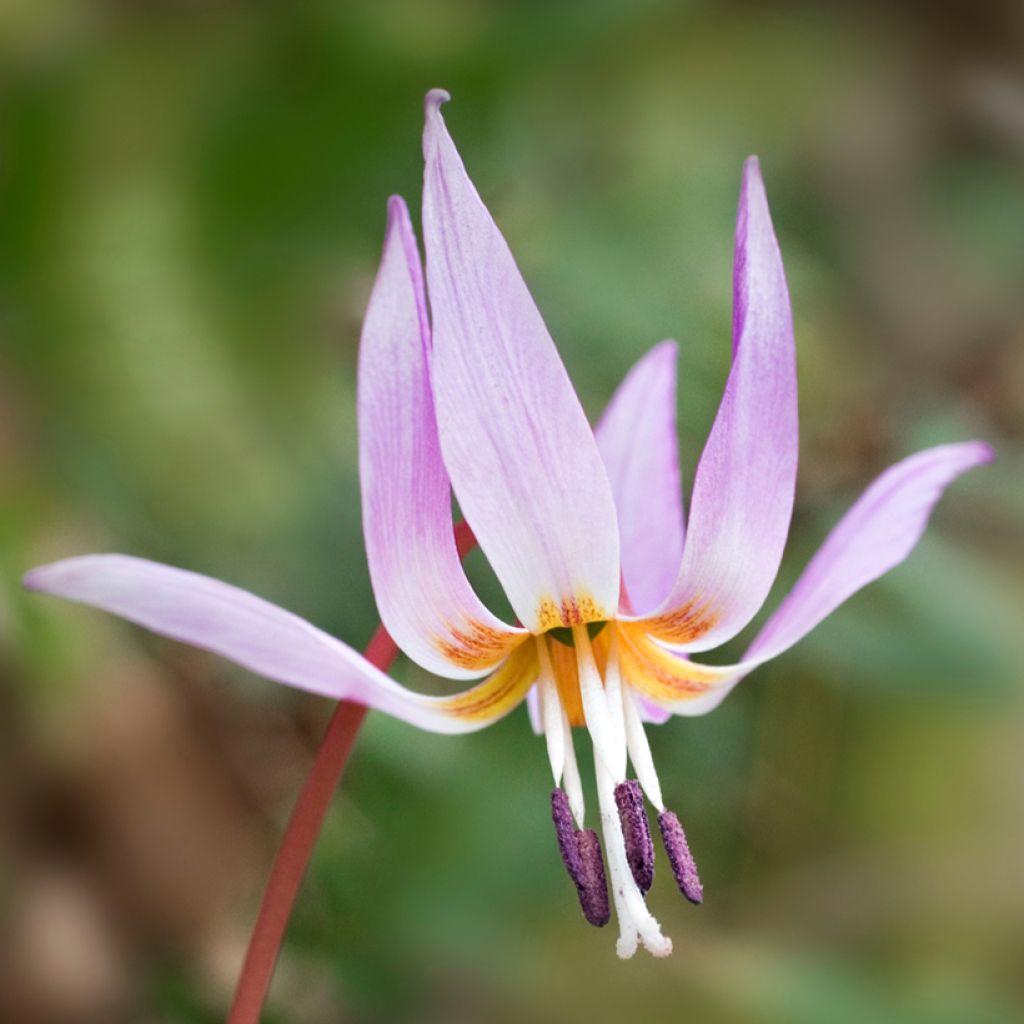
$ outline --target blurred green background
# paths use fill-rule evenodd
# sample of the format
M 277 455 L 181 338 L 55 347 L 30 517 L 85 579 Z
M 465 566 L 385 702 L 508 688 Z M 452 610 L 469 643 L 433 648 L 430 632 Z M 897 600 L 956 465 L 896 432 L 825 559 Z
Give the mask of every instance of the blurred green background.
M 680 432 L 687 482 L 720 395 L 729 359 L 731 239 L 741 160 L 759 152 L 793 291 L 800 361 L 802 456 L 794 534 L 773 606 L 845 505 L 887 463 L 928 443 L 979 437 L 994 443 L 1000 459 L 954 486 L 910 562 L 853 600 L 790 654 L 758 672 L 708 718 L 670 722 L 651 736 L 667 797 L 689 831 L 708 895 L 701 909 L 682 904 L 661 864 L 650 904 L 677 945 L 671 960 L 616 962 L 613 933 L 586 927 L 557 855 L 549 818 L 547 757 L 521 711 L 476 737 L 438 738 L 371 714 L 319 847 L 284 950 L 266 1021 L 419 1021 L 1002 1022 L 1024 1019 L 1024 794 L 1021 624 L 1024 620 L 1024 24 L 1017 3 L 931 4 L 575 2 L 318 2 L 5 0 L 0 16 L 0 1015 L 13 1024 L 221 1021 L 272 854 L 331 708 L 91 611 L 20 593 L 19 575 L 33 563 L 110 549 L 161 559 L 246 586 L 359 646 L 376 625 L 360 535 L 354 406 L 356 341 L 392 191 L 419 205 L 421 96 L 434 85 L 453 92 L 447 119 L 474 179 L 508 237 L 589 411 L 596 415 L 629 364 L 663 336 L 681 341 Z M 432 683 L 401 664 L 398 676 L 424 688 Z M 471 568 L 493 596 L 477 555 Z

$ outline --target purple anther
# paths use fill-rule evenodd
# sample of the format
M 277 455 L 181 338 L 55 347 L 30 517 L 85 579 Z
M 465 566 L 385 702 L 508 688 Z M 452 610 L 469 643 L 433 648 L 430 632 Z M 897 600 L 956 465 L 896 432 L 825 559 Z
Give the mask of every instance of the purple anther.
M 581 908 L 587 921 L 598 928 L 606 925 L 610 919 L 610 902 L 601 849 L 597 833 L 590 829 L 577 831 L 575 836 L 581 868 L 581 881 L 577 883 L 577 887 Z
M 699 904 L 703 901 L 703 890 L 694 860 L 689 848 L 684 831 L 675 813 L 670 811 L 664 811 L 657 817 L 664 844 L 674 875 L 681 893 L 692 903 Z
M 636 780 L 626 780 L 615 787 L 614 794 L 625 843 L 626 856 L 634 879 L 642 894 L 646 894 L 652 886 L 654 874 L 654 849 L 640 785 Z
M 555 827 L 559 850 L 566 868 L 575 885 L 579 888 L 582 883 L 582 870 L 576 835 L 576 829 L 566 793 L 558 787 L 551 792 L 552 817 Z
M 607 924 L 610 918 L 609 896 L 599 840 L 594 830 L 576 830 L 567 796 L 559 787 L 551 793 L 552 816 L 559 848 L 563 862 L 576 888 L 583 913 L 588 922 L 598 927 Z

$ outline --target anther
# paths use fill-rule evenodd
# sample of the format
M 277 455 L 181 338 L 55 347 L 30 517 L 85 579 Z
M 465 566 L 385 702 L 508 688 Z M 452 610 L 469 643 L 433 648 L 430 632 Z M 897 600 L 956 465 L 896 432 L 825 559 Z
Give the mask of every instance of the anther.
M 551 795 L 552 819 L 554 823 L 559 850 L 566 868 L 578 890 L 582 884 L 582 870 L 576 837 L 576 831 L 567 795 L 561 788 L 554 788 Z
M 703 890 L 692 854 L 689 848 L 684 831 L 675 813 L 667 810 L 659 814 L 658 821 L 664 844 L 679 890 L 691 903 L 700 904 L 703 899 Z
M 581 882 L 576 885 L 583 915 L 590 924 L 600 928 L 610 921 L 610 901 L 599 838 L 594 830 L 588 829 L 575 832 L 581 870 Z
M 559 849 L 566 868 L 576 888 L 582 912 L 589 923 L 598 927 L 604 926 L 610 919 L 610 902 L 600 843 L 594 830 L 576 830 L 566 793 L 557 787 L 551 794 L 552 813 Z
M 652 886 L 654 874 L 654 848 L 650 833 L 641 787 L 636 780 L 627 780 L 615 786 L 614 795 L 625 844 L 626 858 L 637 886 L 642 894 L 646 894 Z

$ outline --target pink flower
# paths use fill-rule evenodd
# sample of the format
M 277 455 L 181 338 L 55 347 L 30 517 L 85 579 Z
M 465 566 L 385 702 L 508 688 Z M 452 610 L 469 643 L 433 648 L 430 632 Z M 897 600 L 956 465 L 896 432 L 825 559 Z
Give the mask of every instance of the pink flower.
M 435 90 L 426 99 L 424 214 L 426 281 L 405 203 L 392 198 L 383 258 L 364 322 L 359 371 L 360 468 L 367 558 L 381 620 L 403 652 L 430 672 L 456 680 L 483 679 L 454 697 L 427 697 L 401 687 L 349 647 L 288 612 L 220 581 L 124 555 L 88 555 L 33 569 L 25 586 L 103 608 L 164 635 L 214 651 L 266 677 L 312 692 L 368 705 L 424 729 L 455 734 L 488 726 L 530 696 L 534 725 L 545 737 L 555 785 L 551 803 L 559 845 L 589 921 L 603 925 L 611 915 L 601 842 L 588 828 L 571 727 L 586 726 L 593 740 L 601 833 L 620 930 L 618 955 L 630 957 L 640 943 L 657 956 L 672 950 L 643 899 L 653 877 L 653 850 L 642 795 L 654 806 L 675 878 L 686 897 L 700 901 L 700 884 L 678 818 L 666 809 L 643 723 L 709 712 L 751 670 L 789 648 L 853 593 L 902 561 L 915 545 L 942 490 L 962 472 L 993 457 L 984 443 L 949 444 L 918 453 L 885 471 L 844 516 L 737 665 L 710 667 L 690 659 L 736 636 L 762 606 L 778 570 L 793 508 L 798 442 L 794 337 L 786 283 L 757 161 L 747 160 L 740 196 L 734 270 L 733 362 L 722 402 L 697 468 L 684 537 L 675 429 L 675 345 L 662 342 L 633 367 L 592 432 L 548 332 L 502 236 L 468 177 L 439 112 L 448 94 Z M 503 623 L 480 602 L 463 571 L 453 538 L 452 491 L 518 616 L 518 624 Z

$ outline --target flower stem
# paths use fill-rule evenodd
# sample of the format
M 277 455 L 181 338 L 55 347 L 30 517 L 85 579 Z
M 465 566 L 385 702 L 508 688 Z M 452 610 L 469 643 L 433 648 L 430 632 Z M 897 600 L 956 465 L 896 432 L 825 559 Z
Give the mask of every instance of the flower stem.
M 284 936 L 304 874 L 334 793 L 339 783 L 368 709 L 363 705 L 340 700 L 330 720 L 311 769 L 291 815 L 271 870 L 226 1024 L 257 1024 L 269 989 Z M 364 652 L 367 660 L 385 673 L 398 655 L 398 647 L 381 624 Z M 460 557 L 464 557 L 477 543 L 465 521 L 455 525 L 455 540 Z
M 280 948 L 306 868 L 332 798 L 368 709 L 364 706 L 340 700 L 331 718 L 311 769 L 290 818 L 270 874 L 226 1024 L 257 1024 L 273 975 Z M 367 649 L 367 659 L 385 671 L 398 652 L 389 636 L 381 626 Z

